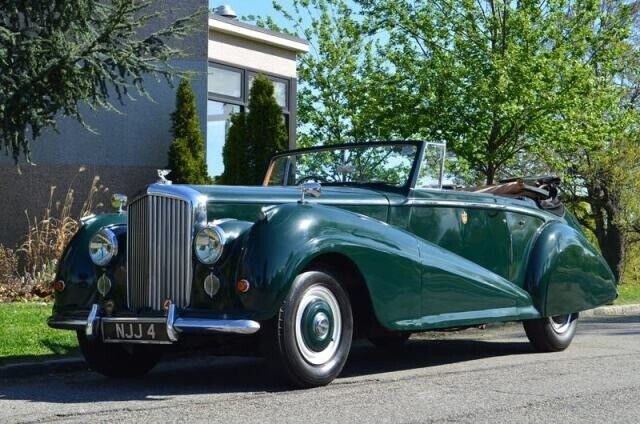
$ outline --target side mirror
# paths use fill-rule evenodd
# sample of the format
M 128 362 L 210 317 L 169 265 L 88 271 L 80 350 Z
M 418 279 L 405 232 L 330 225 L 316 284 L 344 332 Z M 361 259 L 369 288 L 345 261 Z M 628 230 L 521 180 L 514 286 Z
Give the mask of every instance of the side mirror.
M 305 203 L 305 196 L 308 195 L 315 198 L 320 197 L 322 188 L 321 184 L 317 182 L 307 182 L 309 183 L 304 183 L 299 186 L 302 193 L 301 203 Z
M 126 195 L 117 193 L 112 194 L 112 205 L 118 212 L 119 213 L 123 213 L 123 208 L 126 204 L 128 199 Z

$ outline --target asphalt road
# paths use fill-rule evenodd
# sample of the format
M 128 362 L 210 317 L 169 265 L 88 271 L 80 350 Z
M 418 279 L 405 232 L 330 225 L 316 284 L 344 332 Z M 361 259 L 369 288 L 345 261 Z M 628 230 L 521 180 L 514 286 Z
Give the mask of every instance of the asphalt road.
M 533 354 L 519 325 L 482 330 L 430 334 L 428 338 L 414 337 L 404 349 L 392 353 L 380 351 L 363 342 L 355 347 L 342 376 L 329 386 L 316 389 L 291 391 L 275 386 L 265 377 L 264 363 L 257 359 L 205 358 L 163 363 L 144 379 L 124 382 L 109 380 L 89 371 L 0 381 L 0 422 L 189 422 L 260 423 L 373 422 L 377 423 L 452 422 L 494 423 L 498 422 L 565 423 L 603 422 L 640 423 L 640 317 L 581 319 L 576 339 L 566 352 L 548 354 Z

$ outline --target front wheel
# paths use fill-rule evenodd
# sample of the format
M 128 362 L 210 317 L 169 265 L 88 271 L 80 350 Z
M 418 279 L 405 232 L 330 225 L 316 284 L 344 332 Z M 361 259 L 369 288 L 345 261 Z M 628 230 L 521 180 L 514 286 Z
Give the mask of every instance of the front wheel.
M 575 334 L 577 325 L 578 313 L 547 317 L 535 320 L 523 321 L 523 325 L 528 338 L 535 349 L 540 352 L 552 352 L 564 350 L 569 346 Z
M 90 368 L 108 377 L 115 378 L 129 378 L 142 376 L 151 370 L 161 358 L 161 352 L 157 347 L 144 345 L 128 345 L 103 343 L 101 339 L 89 340 L 82 331 L 78 331 L 77 335 L 80 348 L 83 355 Z
M 273 371 L 282 376 L 290 383 L 299 387 L 314 387 L 328 384 L 337 377 L 342 370 L 349 354 L 353 331 L 353 319 L 348 295 L 342 286 L 329 274 L 319 271 L 308 271 L 297 276 L 275 319 L 265 325 L 262 337 L 265 354 Z

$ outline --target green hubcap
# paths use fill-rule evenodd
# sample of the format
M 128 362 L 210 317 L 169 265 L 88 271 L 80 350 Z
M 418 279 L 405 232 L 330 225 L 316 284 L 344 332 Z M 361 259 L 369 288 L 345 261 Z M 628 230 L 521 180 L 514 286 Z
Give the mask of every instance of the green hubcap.
M 334 319 L 330 306 L 323 299 L 317 299 L 308 304 L 303 313 L 301 325 L 302 338 L 309 349 L 316 352 L 322 352 L 332 341 L 331 335 L 333 331 Z

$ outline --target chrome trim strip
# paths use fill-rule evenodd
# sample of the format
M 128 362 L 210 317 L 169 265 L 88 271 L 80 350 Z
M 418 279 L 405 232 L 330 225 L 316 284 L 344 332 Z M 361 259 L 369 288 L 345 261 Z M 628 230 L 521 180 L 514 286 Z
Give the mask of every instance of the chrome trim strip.
M 196 190 L 185 185 L 165 185 L 156 183 L 150 185 L 144 190 L 131 199 L 128 203 L 132 203 L 136 200 L 147 195 L 159 195 L 167 197 L 172 197 L 181 200 L 186 200 L 195 205 L 204 202 L 206 207 L 206 196 Z
M 95 333 L 95 326 L 96 320 L 99 320 L 98 315 L 98 304 L 93 304 L 90 312 L 87 318 L 85 329 L 85 333 L 88 338 L 94 337 Z
M 540 211 L 528 208 L 509 205 L 490 203 L 441 200 L 410 199 L 401 205 L 412 206 L 454 207 L 457 208 L 484 209 L 488 209 L 501 210 L 539 217 L 545 221 L 549 221 L 559 219 L 560 217 L 555 218 L 548 213 L 541 210 Z
M 260 325 L 258 322 L 251 320 L 223 320 L 192 318 L 177 318 L 174 324 L 175 329 L 180 332 L 189 333 L 201 333 L 206 332 L 243 334 L 247 335 L 256 333 L 260 329 Z
M 328 197 L 322 197 L 318 198 L 304 198 L 308 203 L 317 204 L 328 206 L 342 206 L 346 205 L 369 206 L 387 206 L 390 202 L 385 198 L 367 199 L 366 201 L 358 200 L 339 199 Z M 220 203 L 220 205 L 231 203 L 241 205 L 272 206 L 283 204 L 297 203 L 301 197 L 292 198 L 286 197 L 272 197 L 267 200 L 260 201 L 244 198 L 229 197 L 224 199 L 224 203 Z M 351 187 L 354 188 L 361 188 L 365 190 L 372 190 L 368 188 L 358 187 Z M 325 191 L 325 193 L 329 196 L 333 193 Z

